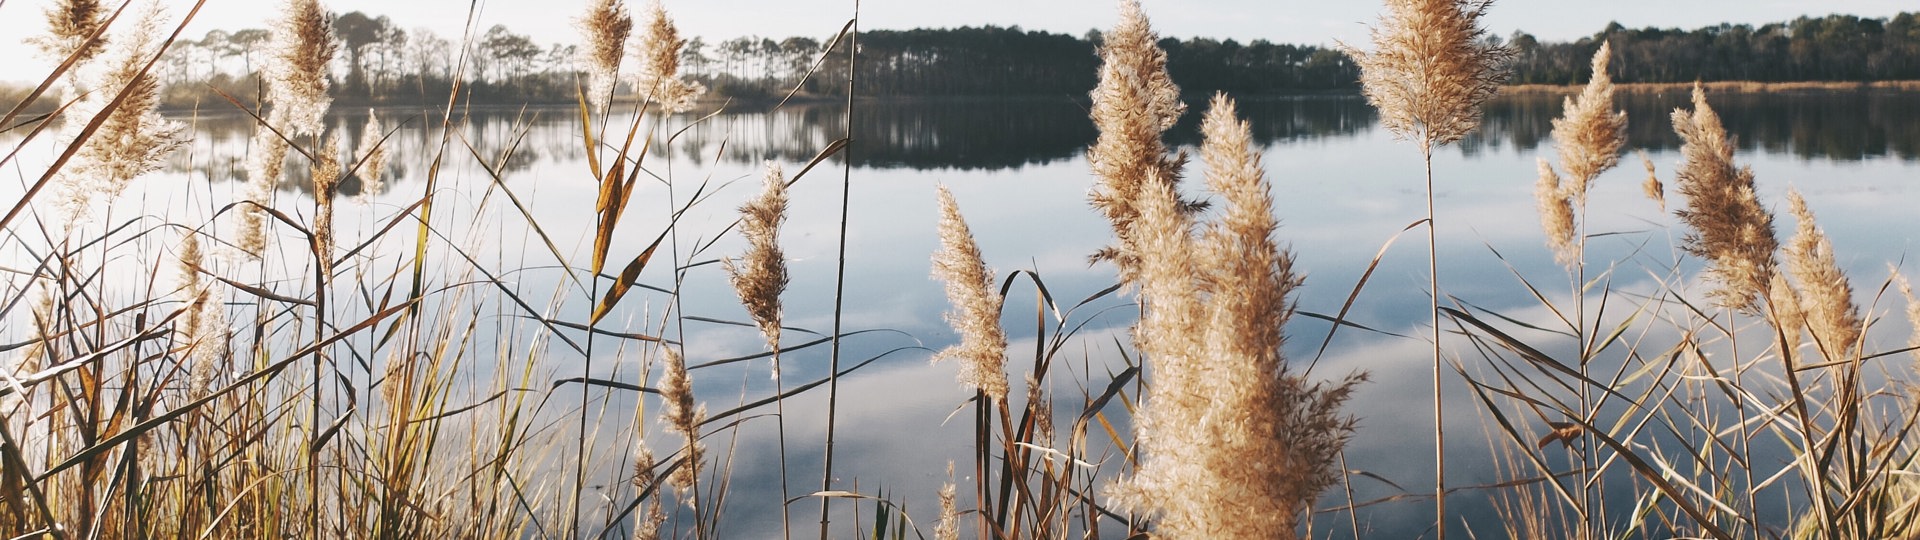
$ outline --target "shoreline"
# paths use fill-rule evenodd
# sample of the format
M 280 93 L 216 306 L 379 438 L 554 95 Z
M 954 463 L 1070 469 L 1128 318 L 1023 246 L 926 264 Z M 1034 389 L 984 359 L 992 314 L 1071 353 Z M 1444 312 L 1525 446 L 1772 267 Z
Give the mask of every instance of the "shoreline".
M 1869 91 L 1920 92 L 1920 80 L 1898 80 L 1891 81 L 1851 82 L 1816 81 L 1776 82 L 1742 81 L 1722 81 L 1698 82 L 1708 91 L 1719 93 L 1771 93 L 1794 92 Z M 1527 84 L 1502 86 L 1500 93 L 1517 95 L 1526 94 L 1578 94 L 1584 89 L 1585 83 L 1573 85 Z M 1623 83 L 1615 82 L 1616 91 L 1628 93 L 1662 93 L 1675 91 L 1686 92 L 1691 90 L 1696 82 L 1652 83 Z

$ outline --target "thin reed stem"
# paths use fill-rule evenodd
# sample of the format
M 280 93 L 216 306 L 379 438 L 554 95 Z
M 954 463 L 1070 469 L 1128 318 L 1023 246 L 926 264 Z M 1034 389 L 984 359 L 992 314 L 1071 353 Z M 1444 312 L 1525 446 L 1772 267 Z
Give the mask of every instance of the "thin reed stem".
M 838 383 L 842 346 L 848 228 L 851 186 L 851 171 L 854 145 L 853 134 L 857 70 L 860 0 L 854 0 L 854 16 L 849 26 L 847 41 L 848 60 L 846 110 L 844 117 L 844 128 L 848 143 L 842 151 L 843 179 L 838 239 L 832 331 L 829 369 L 827 425 L 821 491 L 831 491 L 837 414 Z M 830 533 L 829 513 L 831 498 L 820 497 L 820 540 L 828 540 Z
M 1425 169 L 1427 224 L 1427 237 L 1429 250 L 1430 298 L 1433 402 L 1434 408 L 1435 464 L 1435 502 L 1437 539 L 1444 540 L 1446 534 L 1446 502 L 1444 429 L 1441 338 L 1439 301 L 1440 293 L 1437 259 L 1437 237 L 1435 221 L 1434 189 L 1431 144 L 1423 139 L 1421 147 Z

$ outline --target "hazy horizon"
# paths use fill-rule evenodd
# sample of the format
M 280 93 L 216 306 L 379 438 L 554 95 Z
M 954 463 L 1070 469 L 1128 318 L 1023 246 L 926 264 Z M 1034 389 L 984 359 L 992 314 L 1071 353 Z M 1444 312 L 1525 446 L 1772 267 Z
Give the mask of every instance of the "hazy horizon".
M 1836 0 L 1827 2 L 1706 0 L 1691 2 L 1644 0 L 1572 3 L 1543 0 L 1497 1 L 1485 20 L 1490 33 L 1505 37 L 1520 29 L 1546 41 L 1568 41 L 1593 34 L 1613 21 L 1629 27 L 1695 28 L 1723 23 L 1758 24 L 1839 13 L 1878 18 L 1920 8 L 1900 0 Z M 1379 2 L 1269 2 L 1257 0 L 1142 0 L 1149 16 L 1162 35 L 1317 45 L 1345 42 L 1365 46 L 1368 29 L 1383 8 Z M 865 29 L 945 28 L 993 25 L 1080 35 L 1091 29 L 1109 27 L 1115 18 L 1114 0 L 979 0 L 962 5 L 867 1 L 860 5 Z M 476 33 L 500 23 L 543 44 L 578 42 L 574 21 L 586 2 L 469 1 L 378 2 L 371 0 L 322 0 L 326 9 L 341 13 L 355 11 L 388 16 L 402 29 L 427 28 L 454 41 L 462 34 L 470 6 L 477 6 Z M 665 1 L 683 34 L 715 41 L 750 35 L 774 37 L 831 35 L 851 17 L 853 2 L 774 2 L 762 0 Z M 21 40 L 43 32 L 43 11 L 55 0 L 13 0 L 0 3 L 0 37 L 0 66 L 0 81 L 34 81 L 51 66 Z M 209 0 L 183 34 L 196 40 L 212 29 L 264 28 L 282 2 L 270 0 Z M 194 6 L 191 0 L 163 0 L 173 17 L 182 17 Z M 628 1 L 636 12 L 645 3 Z

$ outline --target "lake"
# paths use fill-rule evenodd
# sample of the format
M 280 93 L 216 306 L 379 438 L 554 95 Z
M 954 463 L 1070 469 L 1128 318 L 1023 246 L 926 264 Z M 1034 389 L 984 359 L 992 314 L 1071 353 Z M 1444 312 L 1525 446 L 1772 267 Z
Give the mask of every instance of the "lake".
M 789 345 L 832 332 L 843 180 L 848 188 L 844 322 L 843 366 L 878 359 L 841 379 L 834 487 L 900 500 L 926 529 L 949 461 L 961 465 L 961 507 L 970 507 L 971 413 L 950 364 L 928 365 L 927 357 L 956 339 L 940 315 L 948 309 L 942 284 L 929 278 L 929 257 L 937 249 L 935 185 L 951 188 L 992 269 L 1035 272 L 1063 310 L 1114 285 L 1114 270 L 1087 257 L 1110 241 L 1110 228 L 1086 204 L 1094 180 L 1083 154 L 1096 135 L 1082 102 L 1063 99 L 858 103 L 850 148 L 797 181 L 783 238 L 791 279 L 784 302 Z M 591 251 L 596 191 L 574 109 L 461 110 L 435 182 L 435 225 L 459 251 L 435 248 L 432 287 L 475 297 L 434 304 L 475 317 L 475 358 L 533 358 L 542 382 L 583 376 L 585 355 L 551 339 L 504 297 L 509 291 L 552 320 L 585 321 L 592 298 L 559 267 L 554 250 L 582 267 Z M 656 289 L 635 291 L 599 327 L 677 339 L 692 366 L 764 352 L 757 331 L 726 322 L 748 320 L 717 261 L 745 249 L 730 227 L 741 202 L 758 191 L 763 162 L 778 162 L 791 174 L 841 135 L 842 105 L 807 104 L 708 111 L 641 123 L 664 140 L 654 144 L 607 263 L 611 274 L 667 229 L 674 208 L 689 207 L 639 281 Z M 1863 304 L 1920 240 L 1904 209 L 1920 206 L 1920 93 L 1844 92 L 1711 95 L 1784 238 L 1793 231 L 1784 193 L 1797 188 L 1820 219 Z M 1425 215 L 1420 152 L 1378 126 L 1375 112 L 1357 96 L 1246 99 L 1239 104 L 1261 148 L 1286 243 L 1307 275 L 1300 310 L 1332 317 L 1383 246 Z M 1320 379 L 1362 370 L 1373 376 L 1348 405 L 1360 422 L 1347 457 L 1356 502 L 1402 494 L 1430 492 L 1433 467 L 1430 374 L 1425 236 L 1415 230 L 1391 243 L 1346 318 L 1371 330 L 1343 328 L 1320 353 L 1331 323 L 1297 316 L 1288 327 L 1288 357 Z M 1533 194 L 1537 158 L 1553 159 L 1550 120 L 1559 114 L 1559 96 L 1500 97 L 1489 106 L 1482 131 L 1434 155 L 1441 286 L 1448 298 L 1536 323 L 1546 317 L 1516 274 L 1558 301 L 1571 298 L 1568 276 L 1545 247 Z M 1630 122 L 1630 149 L 1644 151 L 1669 187 L 1664 209 L 1640 192 L 1645 170 L 1632 152 L 1598 180 L 1588 207 L 1589 261 L 1615 265 L 1610 285 L 1616 291 L 1649 291 L 1671 277 L 1703 299 L 1698 260 L 1677 261 L 1681 230 L 1671 211 L 1684 205 L 1673 185 L 1679 143 L 1667 119 L 1686 94 L 1622 94 Z M 250 120 L 228 112 L 175 116 L 191 123 L 196 140 L 161 172 L 141 180 L 87 229 L 127 219 L 232 228 L 213 213 L 243 192 Z M 1110 293 L 1064 314 L 1071 334 L 1048 382 L 1059 418 L 1072 418 L 1132 356 L 1128 328 L 1138 311 L 1128 295 Z M 383 109 L 377 113 L 394 132 L 388 190 L 365 194 L 356 180 L 346 182 L 338 220 L 343 247 L 372 236 L 427 192 L 428 169 L 441 145 L 439 113 Z M 732 486 L 722 531 L 726 537 L 766 537 L 778 531 L 778 456 L 772 418 L 759 416 L 708 441 L 710 455 L 730 455 Z M 627 502 L 634 392 L 594 389 L 585 405 L 596 420 L 587 515 L 601 516 Z M 1446 376 L 1451 486 L 1486 485 L 1508 480 L 1489 454 L 1490 422 L 1456 375 Z M 796 497 L 818 486 L 826 420 L 824 387 L 787 403 L 788 453 Z M 695 396 L 715 412 L 772 393 L 767 359 L 694 369 Z M 580 386 L 528 386 L 540 408 L 546 460 L 570 465 Z M 370 297 L 405 276 L 399 262 L 413 251 L 413 221 L 369 247 L 344 290 Z M 1015 279 L 1002 321 L 1011 338 L 1009 372 L 1018 389 L 1042 336 L 1035 331 L 1036 290 Z M 1365 537 L 1402 538 L 1432 532 L 1431 502 L 1408 498 L 1364 507 L 1355 517 Z M 594 338 L 592 377 L 640 384 L 640 366 L 654 351 L 619 338 Z M 302 279 L 301 245 L 284 227 L 265 266 L 228 263 L 227 274 L 286 284 Z M 1500 535 L 1493 491 L 1467 490 L 1450 496 L 1450 509 L 1481 535 Z M 783 355 L 786 386 L 825 377 L 829 353 L 823 344 Z M 0 199 L 16 200 L 50 152 L 37 142 L 0 180 Z M 297 216 L 312 216 L 311 187 L 288 179 L 275 205 Z M 1346 512 L 1317 515 L 1315 536 L 1351 537 Z M 1168 141 L 1190 151 L 1197 145 L 1197 103 Z M 356 140 L 367 122 L 365 110 L 331 117 L 345 140 Z M 15 240 L 2 252 L 6 266 L 21 267 L 36 240 Z M 468 366 L 472 395 L 484 395 L 493 366 Z M 1904 343 L 1905 325 L 1894 321 L 1873 328 L 1883 343 Z M 1121 460 L 1095 436 L 1092 450 L 1109 476 Z M 808 531 L 817 502 L 794 504 L 796 530 Z M 1897 294 L 1874 305 L 1875 313 L 1900 319 Z M 649 435 L 658 455 L 673 451 L 676 437 Z M 1458 337 L 1448 339 L 1462 363 L 1478 359 Z M 1337 489 L 1321 498 L 1323 509 L 1347 504 Z M 608 123 L 620 131 L 633 117 L 616 115 Z M 129 264 L 116 277 L 152 273 Z M 1197 193 L 1199 164 L 1185 186 Z M 586 333 L 564 330 L 584 346 Z M 12 324 L 9 342 L 26 335 Z

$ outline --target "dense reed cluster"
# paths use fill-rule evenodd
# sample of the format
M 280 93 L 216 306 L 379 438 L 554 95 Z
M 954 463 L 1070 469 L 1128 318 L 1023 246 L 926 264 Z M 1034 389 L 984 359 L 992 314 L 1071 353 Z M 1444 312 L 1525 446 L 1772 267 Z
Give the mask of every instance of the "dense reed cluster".
M 1302 511 L 1340 477 L 1333 465 L 1355 424 L 1339 408 L 1365 376 L 1356 375 L 1334 383 L 1314 383 L 1291 370 L 1282 352 L 1285 324 L 1294 312 L 1292 293 L 1301 283 L 1291 256 L 1273 238 L 1277 226 L 1268 185 L 1246 123 L 1238 119 L 1231 99 L 1216 95 L 1203 122 L 1204 143 L 1201 152 L 1209 191 L 1222 197 L 1221 215 L 1196 235 L 1193 222 L 1167 185 L 1157 185 L 1141 191 L 1136 229 L 1142 318 L 1134 334 L 1152 383 L 1134 420 L 1136 451 L 1143 454 L 1138 471 L 1112 491 L 1118 505 L 1156 515 L 1155 534 L 1172 538 L 1293 538 Z

